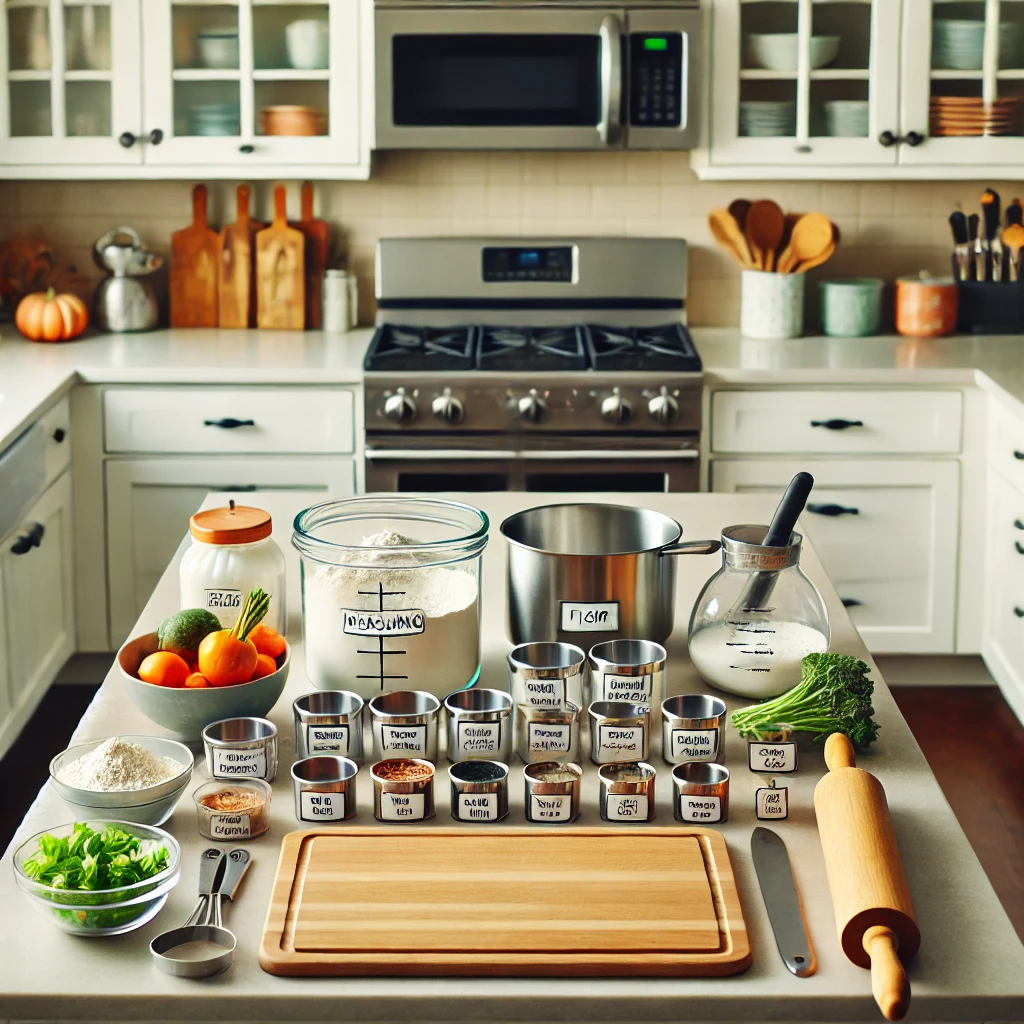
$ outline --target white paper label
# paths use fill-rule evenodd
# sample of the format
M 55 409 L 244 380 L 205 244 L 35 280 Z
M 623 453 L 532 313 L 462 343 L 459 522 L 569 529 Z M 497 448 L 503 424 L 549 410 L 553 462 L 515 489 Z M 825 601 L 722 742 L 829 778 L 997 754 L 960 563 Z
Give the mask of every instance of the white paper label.
M 235 750 L 219 748 L 212 748 L 213 758 L 212 777 L 217 779 L 244 777 L 265 779 L 267 774 L 267 764 L 266 749 L 262 747 L 257 749 L 245 750 Z
M 249 838 L 251 834 L 251 826 L 249 814 L 232 814 L 220 813 L 210 815 L 209 822 L 211 837 L 217 839 Z
M 565 679 L 527 679 L 522 682 L 523 699 L 516 701 L 532 707 L 562 707 L 565 702 Z
M 631 726 L 627 727 L 607 725 L 598 725 L 598 744 L 597 759 L 601 764 L 640 760 L 643 756 L 643 748 L 644 730 L 642 726 Z
M 716 823 L 721 820 L 721 798 L 716 796 L 694 796 L 684 794 L 680 795 L 680 805 L 682 820 L 686 822 L 705 824 Z
M 459 793 L 457 804 L 457 816 L 459 820 L 468 821 L 493 821 L 498 819 L 498 801 L 496 793 L 469 794 Z
M 349 751 L 349 725 L 326 726 L 322 725 L 306 725 L 305 730 L 305 743 L 308 754 L 325 753 L 347 756 Z
M 500 747 L 501 733 L 500 723 L 474 722 L 467 722 L 457 721 L 457 736 L 458 752 L 462 757 L 486 753 L 497 753 Z
M 308 821 L 341 820 L 345 815 L 345 794 L 334 792 L 317 793 L 313 792 L 301 792 L 301 819 Z
M 567 821 L 571 819 L 572 806 L 572 799 L 571 794 L 539 795 L 531 794 L 530 801 L 530 820 L 541 822 Z
M 356 609 L 342 609 L 343 617 L 343 633 L 351 635 L 382 637 L 398 637 L 422 634 L 425 630 L 426 613 L 418 609 L 404 609 L 380 611 Z
M 561 630 L 565 632 L 613 632 L 619 630 L 619 602 L 595 602 L 591 603 L 562 601 L 560 606 L 561 610 Z
M 754 741 L 748 741 L 748 764 L 751 771 L 761 773 L 791 773 L 796 771 L 798 762 L 797 744 L 793 742 L 769 743 Z
M 594 675 L 594 701 L 625 701 L 649 706 L 653 690 L 653 678 L 652 674 L 632 675 L 620 675 L 607 673 Z
M 788 787 L 764 787 L 756 789 L 756 815 L 758 819 L 766 820 L 777 819 L 784 819 L 788 817 Z
M 235 619 L 243 603 L 242 594 L 239 590 L 231 589 L 217 589 L 209 588 L 204 590 L 205 596 L 205 608 L 220 617 L 221 612 L 235 612 Z
M 544 759 L 541 755 L 565 753 L 569 751 L 571 739 L 571 726 L 567 724 L 550 725 L 538 723 L 530 723 L 528 729 L 528 747 L 531 761 Z
M 417 756 L 423 756 L 426 751 L 426 737 L 427 729 L 426 725 L 391 726 L 386 724 L 381 724 L 381 744 L 382 752 L 386 755 L 399 753 Z
M 647 820 L 648 814 L 648 797 L 644 795 L 620 794 L 608 794 L 606 805 L 607 819 L 612 821 L 629 820 Z
M 385 821 L 407 821 L 422 820 L 425 816 L 425 797 L 424 793 L 414 794 L 398 794 L 383 792 L 381 796 L 381 819 Z
M 670 734 L 670 756 L 673 761 L 695 762 L 700 761 L 713 761 L 717 755 L 718 749 L 718 729 L 702 730 L 671 729 Z

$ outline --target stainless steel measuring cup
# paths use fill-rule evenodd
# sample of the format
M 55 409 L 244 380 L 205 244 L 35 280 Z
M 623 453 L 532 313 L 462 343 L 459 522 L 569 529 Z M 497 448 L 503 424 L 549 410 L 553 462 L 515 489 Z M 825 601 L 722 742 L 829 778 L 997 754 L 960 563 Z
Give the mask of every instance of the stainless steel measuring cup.
M 231 966 L 236 943 L 235 935 L 223 926 L 222 903 L 223 898 L 233 899 L 250 862 L 249 851 L 239 848 L 233 849 L 226 854 L 221 850 L 211 848 L 203 851 L 200 870 L 199 900 L 186 921 L 181 927 L 163 933 L 152 940 L 150 947 L 155 965 L 165 973 L 175 976 L 198 979 L 220 974 Z

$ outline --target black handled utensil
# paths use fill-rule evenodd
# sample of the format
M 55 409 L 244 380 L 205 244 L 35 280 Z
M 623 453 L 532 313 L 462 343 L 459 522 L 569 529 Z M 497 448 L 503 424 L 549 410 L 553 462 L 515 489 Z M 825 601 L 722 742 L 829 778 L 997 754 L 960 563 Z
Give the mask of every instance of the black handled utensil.
M 1000 234 L 1001 212 L 1001 201 L 998 193 L 990 188 L 984 191 L 981 197 L 982 211 L 984 219 L 986 244 L 991 254 L 991 281 L 1003 281 L 1003 249 Z
M 949 221 L 953 235 L 955 260 L 958 279 L 963 282 L 969 280 L 970 262 L 970 251 L 968 225 L 967 218 L 963 211 L 957 210 L 950 215 Z

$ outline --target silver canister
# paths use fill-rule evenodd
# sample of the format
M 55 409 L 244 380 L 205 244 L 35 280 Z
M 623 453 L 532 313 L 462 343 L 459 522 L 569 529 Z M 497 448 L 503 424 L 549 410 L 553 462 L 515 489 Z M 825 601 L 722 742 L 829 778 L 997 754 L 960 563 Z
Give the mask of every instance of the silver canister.
M 363 723 L 364 701 L 358 694 L 339 690 L 323 690 L 309 693 L 299 697 L 293 703 L 297 758 L 304 758 L 319 754 L 327 754 L 350 758 L 358 763 L 363 759 Z
M 434 817 L 434 766 L 429 760 L 412 758 L 393 758 L 379 761 L 370 767 L 370 773 L 374 788 L 374 816 L 379 821 L 393 823 L 416 822 Z
M 528 821 L 536 823 L 570 823 L 579 816 L 582 767 L 573 763 L 562 764 L 552 761 L 543 761 L 526 765 L 523 771 L 525 783 L 525 814 Z
M 643 761 L 649 757 L 650 705 L 632 703 L 625 701 L 598 701 L 590 705 L 590 759 L 597 765 Z
M 675 790 L 674 813 L 675 819 L 689 824 L 706 825 L 724 823 L 728 819 L 729 785 L 730 772 L 720 764 L 704 762 L 689 762 L 675 766 L 672 772 Z
M 691 762 L 712 762 L 720 759 L 720 753 L 724 751 L 724 734 L 727 718 L 727 709 L 724 701 L 716 697 L 696 694 L 685 694 L 666 698 L 661 705 L 662 721 L 663 757 L 668 764 L 676 765 Z
M 589 651 L 590 675 L 590 702 L 624 700 L 656 708 L 661 700 L 664 688 L 667 654 L 663 646 L 652 641 L 628 639 L 604 642 L 593 646 Z
M 561 707 L 567 702 L 583 706 L 583 681 L 587 666 L 587 657 L 582 649 L 568 643 L 552 642 L 522 643 L 513 648 L 507 656 L 511 695 L 516 704 L 528 704 L 535 707 Z
M 577 760 L 579 753 L 579 706 L 569 703 L 560 708 L 536 707 L 526 704 L 518 704 L 516 710 L 516 751 L 526 765 L 536 761 L 550 761 L 565 763 Z
M 654 820 L 656 815 L 655 802 L 655 788 L 656 770 L 650 763 L 639 762 L 632 764 L 607 764 L 599 767 L 600 792 L 599 807 L 602 820 L 609 821 L 641 822 Z
M 459 822 L 492 822 L 502 820 L 508 813 L 508 765 L 499 761 L 474 759 L 461 761 L 451 765 L 448 771 L 451 787 L 451 816 Z
M 452 762 L 479 759 L 507 762 L 511 756 L 514 723 L 512 715 L 514 705 L 511 696 L 505 691 L 482 688 L 457 690 L 446 698 L 444 704 L 448 716 L 447 739 L 447 757 Z
M 359 768 L 355 761 L 346 757 L 330 755 L 315 755 L 294 762 L 291 769 L 295 801 L 295 813 L 298 820 L 306 822 L 334 822 L 348 820 L 356 816 L 355 781 Z
M 278 731 L 276 726 L 268 720 L 255 717 L 220 719 L 201 730 L 208 771 L 213 779 L 256 778 L 271 782 L 276 778 L 278 767 Z
M 372 716 L 373 756 L 376 760 L 405 757 L 410 758 L 422 758 L 436 763 L 438 744 L 438 715 L 440 703 L 436 697 L 424 691 L 404 691 L 398 690 L 379 694 L 370 700 L 368 705 Z

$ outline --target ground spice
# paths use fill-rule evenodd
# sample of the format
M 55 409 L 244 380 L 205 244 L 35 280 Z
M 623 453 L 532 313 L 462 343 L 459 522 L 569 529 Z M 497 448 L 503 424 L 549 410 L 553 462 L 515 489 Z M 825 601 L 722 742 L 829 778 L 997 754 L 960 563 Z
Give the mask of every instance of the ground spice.
M 200 834 L 205 838 L 224 840 L 252 838 L 260 835 L 269 830 L 269 800 L 255 788 L 242 785 L 232 785 L 197 797 L 197 802 L 203 809 L 199 811 Z
M 553 784 L 574 782 L 580 777 L 577 773 L 568 768 L 560 767 L 554 767 L 550 768 L 542 768 L 535 770 L 527 769 L 530 778 L 537 782 Z
M 263 805 L 265 801 L 261 795 L 246 789 L 235 787 L 229 787 L 222 790 L 202 796 L 198 802 L 214 811 L 235 813 L 252 810 Z
M 409 759 L 393 759 L 379 762 L 372 767 L 371 772 L 378 778 L 385 781 L 398 781 L 405 782 L 424 781 L 433 777 L 434 771 L 432 766 Z
M 616 767 L 606 765 L 602 770 L 602 774 L 610 781 L 616 783 L 641 783 L 652 779 L 655 773 L 649 769 L 645 769 L 635 765 L 624 765 Z
M 507 769 L 498 762 L 483 760 L 468 760 L 453 765 L 450 770 L 451 776 L 463 782 L 473 782 L 486 783 L 499 781 L 507 775 Z

